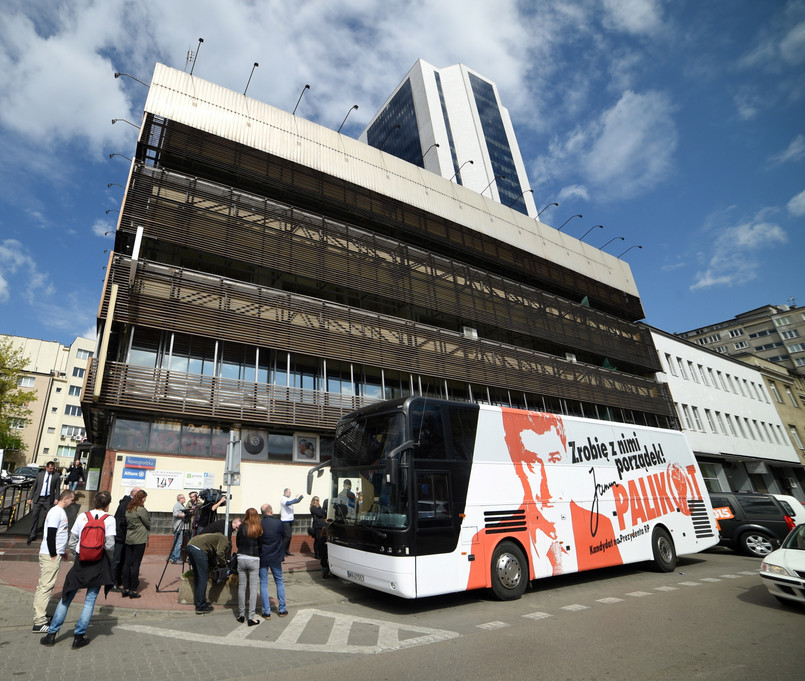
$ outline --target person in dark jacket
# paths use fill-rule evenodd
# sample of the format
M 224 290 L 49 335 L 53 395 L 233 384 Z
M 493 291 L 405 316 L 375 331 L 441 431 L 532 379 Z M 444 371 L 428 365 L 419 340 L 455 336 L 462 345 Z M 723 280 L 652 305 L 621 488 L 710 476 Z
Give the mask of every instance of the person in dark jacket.
M 125 562 L 126 512 L 128 505 L 132 500 L 135 494 L 141 490 L 137 487 L 133 487 L 128 494 L 124 495 L 119 501 L 118 506 L 114 514 L 116 525 L 116 531 L 114 552 L 111 563 L 111 567 L 114 584 L 112 591 L 119 592 L 123 592 L 122 579 L 123 567 Z
M 80 459 L 76 459 L 72 465 L 67 469 L 65 482 L 71 491 L 75 491 L 80 483 L 85 483 L 85 473 Z
M 114 516 L 107 514 L 112 497 L 108 491 L 101 491 L 95 495 L 93 511 L 80 514 L 73 525 L 68 545 L 70 551 L 76 553 L 75 563 L 66 576 L 62 589 L 62 597 L 56 609 L 47 634 L 39 640 L 41 644 L 49 647 L 55 645 L 57 634 L 65 620 L 70 605 L 79 589 L 86 589 L 85 601 L 79 618 L 75 626 L 72 648 L 81 648 L 89 644 L 90 640 L 85 637 L 101 586 L 110 588 L 113 582 L 109 558 L 114 548 L 114 540 L 116 530 Z M 81 532 L 86 525 L 90 514 L 96 519 L 104 517 L 105 536 L 104 551 L 98 561 L 81 561 L 78 555 Z
M 61 482 L 61 477 L 55 469 L 55 462 L 51 461 L 46 464 L 45 469 L 39 471 L 36 477 L 26 504 L 31 505 L 31 515 L 32 519 L 27 544 L 31 544 L 36 538 L 39 528 L 39 518 L 43 511 L 45 516 L 56 501 L 60 492 Z
M 266 619 L 270 618 L 270 601 L 268 591 L 268 572 L 270 568 L 277 589 L 278 613 L 280 617 L 288 616 L 282 570 L 282 564 L 285 554 L 283 524 L 278 518 L 273 517 L 273 508 L 268 504 L 264 504 L 261 508 L 263 516 L 261 523 L 263 530 L 260 548 L 260 567 L 259 571 L 262 612 L 262 616 Z
M 326 539 L 323 538 L 323 530 L 326 526 L 326 513 L 320 504 L 319 497 L 315 496 L 311 499 L 310 510 L 312 518 L 311 528 L 313 540 L 314 557 L 319 560 L 321 556 L 321 547 L 322 543 L 326 543 Z
M 142 596 L 137 590 L 139 586 L 139 570 L 148 540 L 150 528 L 150 519 L 145 507 L 145 500 L 148 494 L 143 490 L 139 490 L 127 507 L 126 513 L 125 560 L 122 573 L 123 597 L 138 598 Z

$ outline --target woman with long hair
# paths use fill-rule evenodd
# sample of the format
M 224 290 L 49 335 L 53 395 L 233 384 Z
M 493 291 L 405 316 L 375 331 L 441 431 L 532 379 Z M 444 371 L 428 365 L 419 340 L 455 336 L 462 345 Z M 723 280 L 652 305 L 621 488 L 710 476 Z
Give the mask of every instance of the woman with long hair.
M 256 618 L 256 607 L 259 584 L 260 552 L 260 537 L 264 534 L 260 516 L 255 508 L 251 507 L 246 511 L 245 516 L 236 534 L 236 543 L 238 559 L 237 564 L 239 581 L 238 586 L 238 612 L 237 621 L 243 623 L 246 619 L 246 593 L 247 579 L 249 588 L 248 619 L 248 626 L 260 625 L 260 620 Z M 267 610 L 264 604 L 263 610 Z
M 321 548 L 323 543 L 326 543 L 326 539 L 323 535 L 323 531 L 326 526 L 326 512 L 322 507 L 318 496 L 315 496 L 311 499 L 310 510 L 312 521 L 311 527 L 313 540 L 314 556 L 317 559 L 321 558 L 322 551 Z
M 150 518 L 144 506 L 147 493 L 143 490 L 139 490 L 128 504 L 126 511 L 125 559 L 122 573 L 123 597 L 138 598 L 142 596 L 137 590 L 139 586 L 139 572 L 141 563 L 148 540 L 150 528 Z

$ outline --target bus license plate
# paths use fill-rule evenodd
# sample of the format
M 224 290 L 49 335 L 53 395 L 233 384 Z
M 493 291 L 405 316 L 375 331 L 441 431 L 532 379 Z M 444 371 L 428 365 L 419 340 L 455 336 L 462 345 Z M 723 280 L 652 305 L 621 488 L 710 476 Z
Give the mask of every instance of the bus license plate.
M 347 573 L 347 578 L 356 581 L 361 582 L 365 582 L 365 576 L 362 574 L 353 572 L 348 570 Z

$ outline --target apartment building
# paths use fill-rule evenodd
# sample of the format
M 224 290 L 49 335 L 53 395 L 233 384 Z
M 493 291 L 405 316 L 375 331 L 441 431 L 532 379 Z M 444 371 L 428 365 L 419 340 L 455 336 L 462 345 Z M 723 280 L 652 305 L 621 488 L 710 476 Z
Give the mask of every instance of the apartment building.
M 27 423 L 18 423 L 25 451 L 20 453 L 6 452 L 6 466 L 12 459 L 17 466 L 28 465 L 42 465 L 48 461 L 57 461 L 59 466 L 66 467 L 75 459 L 77 444 L 84 440 L 86 433 L 81 405 L 81 393 L 85 380 L 89 360 L 94 356 L 95 340 L 79 337 L 68 347 L 57 342 L 3 335 L 2 337 L 21 350 L 28 361 L 24 374 L 19 379 L 20 388 L 35 392 L 37 399 L 28 406 L 32 412 Z
M 805 376 L 805 307 L 797 307 L 792 300 L 792 305 L 768 305 L 742 313 L 731 319 L 677 334 L 681 337 L 722 354 L 733 356 L 753 354 L 761 358 L 778 364 L 801 376 Z
M 805 470 L 787 429 L 774 405 L 761 371 L 743 362 L 706 349 L 668 333 L 652 328 L 651 333 L 663 367 L 659 379 L 667 383 L 673 398 L 679 422 L 697 458 L 708 488 L 711 492 L 726 491 L 752 491 L 791 494 L 804 500 Z

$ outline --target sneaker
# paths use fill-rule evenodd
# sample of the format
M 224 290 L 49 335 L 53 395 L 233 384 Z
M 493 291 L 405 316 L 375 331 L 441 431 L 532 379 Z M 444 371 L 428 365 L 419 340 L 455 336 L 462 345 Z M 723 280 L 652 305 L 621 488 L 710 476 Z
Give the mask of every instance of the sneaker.
M 51 647 L 55 645 L 55 641 L 56 633 L 48 633 L 40 639 L 40 644 L 46 646 Z
M 45 634 L 48 633 L 49 629 L 49 625 L 47 622 L 46 624 L 40 625 L 33 625 L 32 630 L 33 633 L 41 633 Z
M 133 591 L 130 591 L 128 595 L 129 598 L 134 599 L 139 598 L 143 595 L 141 593 Z
M 210 604 L 208 604 L 195 609 L 196 614 L 205 614 L 214 610 L 213 606 Z
M 263 618 L 266 619 L 270 619 L 271 615 L 270 613 L 263 612 L 262 615 Z
M 118 593 L 122 593 L 123 591 L 123 587 L 121 586 L 115 586 L 111 587 L 110 591 Z
M 76 649 L 81 648 L 86 646 L 90 644 L 90 639 L 88 639 L 83 635 L 75 635 L 71 648 Z
M 278 616 L 280 617 L 284 617 L 288 615 L 289 614 L 287 610 L 285 611 L 278 612 Z
M 249 627 L 258 625 L 260 624 L 260 620 L 255 618 L 254 620 L 250 619 L 248 621 L 248 625 Z

